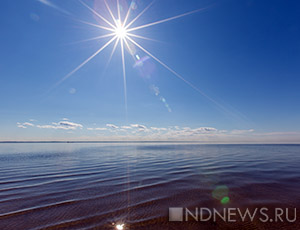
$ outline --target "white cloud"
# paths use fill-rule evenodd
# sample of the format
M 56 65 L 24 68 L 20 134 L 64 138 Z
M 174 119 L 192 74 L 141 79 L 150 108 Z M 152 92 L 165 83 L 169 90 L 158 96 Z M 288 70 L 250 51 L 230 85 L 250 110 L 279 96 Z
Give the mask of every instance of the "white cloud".
M 220 131 L 215 128 L 211 127 L 197 127 L 199 128 L 183 127 L 176 126 L 172 127 L 168 128 L 170 129 L 165 128 L 151 127 L 151 131 L 155 134 L 158 135 L 163 138 L 174 139 L 183 139 L 201 139 L 211 137 L 216 137 L 222 135 L 223 132 L 224 134 L 224 130 Z M 157 132 L 159 131 L 165 131 L 163 132 Z
M 186 127 L 174 126 L 160 127 L 150 126 L 149 128 L 145 125 L 137 124 L 133 124 L 129 126 L 119 126 L 112 124 L 107 124 L 106 126 L 100 127 L 86 128 L 85 131 L 100 131 L 98 132 L 92 133 L 81 136 L 73 136 L 78 140 L 114 140 L 118 141 L 127 140 L 139 141 L 137 140 L 145 141 L 149 140 L 154 141 L 192 141 L 204 143 L 300 143 L 300 132 L 263 132 L 259 133 L 252 129 L 247 129 L 219 130 L 213 127 L 192 127 L 184 126 Z M 75 135 L 76 131 L 84 128 L 82 124 L 76 123 L 63 119 L 62 121 L 45 124 L 36 124 L 29 122 L 17 123 L 17 127 L 24 129 L 31 128 L 61 130 L 65 130 L 65 134 L 71 132 Z
M 166 131 L 169 129 L 165 128 L 151 127 L 151 130 L 158 131 Z
M 152 131 L 148 129 L 145 125 L 137 124 L 131 124 L 131 127 L 137 129 L 138 132 L 143 133 L 147 132 L 151 132 Z
M 107 128 L 103 128 L 99 127 L 101 128 L 87 128 L 87 130 L 92 131 L 103 131 L 107 130 Z
M 143 125 L 137 124 L 132 124 L 131 127 L 140 129 L 145 130 L 147 129 L 147 127 Z
M 107 127 L 115 129 L 118 129 L 119 127 L 113 124 L 106 124 Z
M 28 126 L 32 127 L 36 126 L 35 125 L 29 122 L 25 122 L 23 123 L 17 122 L 17 127 L 20 128 L 26 129 Z
M 68 121 L 61 121 L 57 123 L 56 122 L 52 122 L 52 125 L 38 125 L 35 127 L 42 129 L 48 129 L 65 130 L 71 130 L 82 129 L 83 127 L 83 125 L 76 123 Z
M 204 133 L 217 132 L 217 129 L 216 128 L 208 127 L 199 127 L 201 128 L 192 129 L 193 132 L 198 133 Z
M 35 125 L 29 122 L 26 122 L 22 124 L 25 126 L 29 126 L 33 127 Z
M 83 128 L 83 125 L 76 123 L 68 121 L 60 121 L 59 124 L 60 126 L 67 127 L 72 127 L 76 129 L 77 128 Z
M 239 135 L 249 133 L 251 133 L 255 131 L 254 129 L 250 129 L 248 130 L 233 130 L 232 129 L 231 134 Z
M 42 129 L 58 129 L 58 126 L 50 125 L 38 125 L 35 127 Z

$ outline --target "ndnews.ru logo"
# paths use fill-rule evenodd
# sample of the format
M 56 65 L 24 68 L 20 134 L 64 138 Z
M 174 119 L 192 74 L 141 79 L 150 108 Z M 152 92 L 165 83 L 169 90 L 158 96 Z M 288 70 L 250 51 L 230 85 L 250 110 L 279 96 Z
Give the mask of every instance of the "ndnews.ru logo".
M 215 221 L 220 220 L 226 222 L 232 222 L 243 221 L 241 222 L 258 220 L 262 222 L 295 222 L 297 218 L 296 213 L 297 212 L 296 208 L 292 209 L 286 208 L 287 209 L 280 208 L 276 208 L 273 210 L 264 207 L 262 208 L 256 208 L 251 211 L 247 208 L 247 209 L 243 211 L 238 208 L 224 208 L 220 210 L 204 208 L 196 208 L 193 210 L 189 210 L 188 208 L 178 207 L 173 207 L 169 209 L 169 221 L 185 222 L 190 221 L 200 221 L 198 222 L 212 221 L 217 222 Z

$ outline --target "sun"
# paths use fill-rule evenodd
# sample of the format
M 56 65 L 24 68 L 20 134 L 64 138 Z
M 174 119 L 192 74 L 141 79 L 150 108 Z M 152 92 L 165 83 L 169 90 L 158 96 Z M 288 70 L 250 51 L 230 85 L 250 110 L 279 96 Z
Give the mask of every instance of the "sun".
M 128 32 L 125 26 L 121 24 L 123 23 L 119 22 L 118 22 L 115 29 L 114 33 L 116 37 L 120 39 L 124 39 L 128 36 Z
M 119 230 L 123 230 L 124 228 L 124 224 L 118 224 L 117 226 L 116 224 L 116 229 Z

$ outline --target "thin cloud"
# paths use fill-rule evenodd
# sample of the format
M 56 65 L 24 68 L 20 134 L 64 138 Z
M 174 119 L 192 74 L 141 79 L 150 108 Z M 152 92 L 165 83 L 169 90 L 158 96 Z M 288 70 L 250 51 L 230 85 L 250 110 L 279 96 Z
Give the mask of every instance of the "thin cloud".
M 143 133 L 148 133 L 152 131 L 148 129 L 145 125 L 137 124 L 133 124 L 130 126 L 136 129 L 137 129 L 138 132 Z
M 98 127 L 100 128 L 87 128 L 87 130 L 92 131 L 106 131 L 107 129 L 108 128 L 104 128 Z
M 25 122 L 23 123 L 17 122 L 17 127 L 20 128 L 26 129 L 26 128 L 30 126 L 30 127 L 34 127 L 35 125 L 29 122 Z
M 82 129 L 83 127 L 83 125 L 76 123 L 68 121 L 61 121 L 57 123 L 55 122 L 53 122 L 52 125 L 38 125 L 35 127 L 42 129 L 48 129 L 65 130 L 71 130 Z
M 122 129 L 132 129 L 132 127 L 130 126 L 121 126 Z
M 28 127 L 21 124 L 18 124 L 17 127 L 20 128 L 26 129 Z
M 107 127 L 115 129 L 118 129 L 119 127 L 113 124 L 106 124 Z
M 25 126 L 29 126 L 33 127 L 35 125 L 29 122 L 26 122 L 22 124 Z
M 171 140 L 193 141 L 210 142 L 214 143 L 218 142 L 222 143 L 247 142 L 254 142 L 260 138 L 268 141 L 277 140 L 288 140 L 288 137 L 296 139 L 300 134 L 292 132 L 288 133 L 258 133 L 253 129 L 243 129 L 225 130 L 223 129 L 219 130 L 214 127 L 205 126 L 201 127 L 192 127 L 186 126 L 182 127 L 177 125 L 164 127 L 156 126 L 148 126 L 141 124 L 122 125 L 118 126 L 114 124 L 107 124 L 102 127 L 89 127 L 85 128 L 82 124 L 73 122 L 66 118 L 65 118 L 60 121 L 46 124 L 37 124 L 30 122 L 17 123 L 17 127 L 23 129 L 32 128 L 43 129 L 64 130 L 68 132 L 73 131 L 75 134 L 75 130 L 94 131 L 103 139 L 120 140 Z M 94 139 L 95 135 L 90 134 L 85 137 L 87 139 Z
M 231 134 L 238 135 L 249 133 L 251 133 L 255 131 L 254 129 L 250 129 L 248 130 L 233 130 L 232 129 Z
M 59 129 L 59 127 L 58 126 L 50 125 L 38 125 L 35 127 L 42 129 Z
M 59 124 L 60 126 L 69 127 L 79 128 L 83 128 L 83 125 L 76 123 L 68 121 L 60 121 Z
M 156 131 L 166 131 L 169 129 L 165 128 L 151 127 L 150 126 L 151 130 Z
M 218 130 L 216 128 L 208 127 L 201 127 L 199 128 L 193 129 L 194 132 L 199 133 L 206 133 L 215 132 Z
M 147 129 L 147 127 L 143 125 L 137 124 L 132 124 L 131 127 L 140 129 L 145 130 Z

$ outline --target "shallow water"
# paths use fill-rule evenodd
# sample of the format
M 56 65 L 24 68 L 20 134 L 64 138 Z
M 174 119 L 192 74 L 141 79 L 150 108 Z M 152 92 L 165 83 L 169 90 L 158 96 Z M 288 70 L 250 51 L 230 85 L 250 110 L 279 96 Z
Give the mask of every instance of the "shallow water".
M 300 229 L 299 213 L 300 207 L 300 145 L 205 145 L 181 143 L 17 143 L 1 143 L 0 148 L 0 230 L 27 229 L 115 229 L 116 224 L 125 224 L 125 229 L 263 229 Z M 257 220 L 231 223 L 220 221 L 199 222 L 191 220 L 187 222 L 168 222 L 168 207 L 186 207 L 192 209 L 196 207 L 205 207 L 219 209 L 233 207 L 242 209 L 260 207 L 267 207 L 272 210 L 277 207 L 286 208 L 297 208 L 297 220 L 292 223 L 285 222 L 275 223 L 263 223 Z M 231 201 L 222 204 L 221 200 L 225 195 Z

